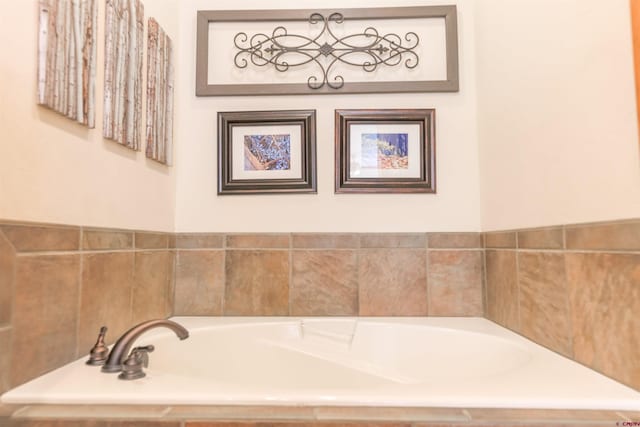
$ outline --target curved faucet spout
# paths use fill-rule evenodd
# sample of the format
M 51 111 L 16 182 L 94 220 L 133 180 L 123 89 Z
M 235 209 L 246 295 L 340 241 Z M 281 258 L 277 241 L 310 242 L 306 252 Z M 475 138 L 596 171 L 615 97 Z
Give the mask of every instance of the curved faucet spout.
M 139 324 L 130 329 L 119 338 L 112 349 L 106 362 L 102 367 L 102 371 L 112 373 L 118 372 L 122 370 L 122 364 L 134 342 L 140 335 L 149 330 L 158 327 L 165 327 L 170 329 L 175 332 L 179 339 L 183 340 L 189 337 L 189 333 L 184 327 L 177 323 L 170 320 L 160 319 L 155 320 L 150 320 Z

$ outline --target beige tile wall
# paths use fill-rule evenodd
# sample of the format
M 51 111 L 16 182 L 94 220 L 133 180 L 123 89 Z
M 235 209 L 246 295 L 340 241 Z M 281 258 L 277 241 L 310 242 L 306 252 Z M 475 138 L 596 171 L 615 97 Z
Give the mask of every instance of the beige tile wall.
M 477 233 L 414 233 L 404 234 L 287 233 L 263 234 L 179 234 L 176 238 L 176 272 L 175 315 L 243 315 L 252 316 L 269 315 L 340 316 L 483 316 L 483 272 L 481 235 Z
M 640 364 L 637 359 L 640 352 L 640 220 L 552 227 L 541 229 L 486 233 L 485 241 L 487 317 L 551 349 L 586 365 L 640 391 Z
M 129 327 L 143 320 L 169 316 L 172 310 L 174 250 L 169 245 L 171 235 L 167 234 L 22 223 L 0 221 L 0 393 L 86 354 L 94 343 L 100 326 L 108 325 L 107 342 L 112 342 Z

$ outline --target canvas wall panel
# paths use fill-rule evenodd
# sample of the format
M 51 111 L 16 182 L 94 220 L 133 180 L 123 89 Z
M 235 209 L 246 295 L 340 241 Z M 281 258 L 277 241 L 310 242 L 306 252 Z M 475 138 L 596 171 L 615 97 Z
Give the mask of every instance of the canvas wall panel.
M 168 165 L 172 164 L 173 120 L 173 96 L 174 82 L 173 59 L 173 47 L 171 39 L 154 19 L 150 18 L 148 22 L 147 69 L 147 99 L 146 122 L 146 137 L 147 141 L 146 152 L 147 157 Z
M 139 150 L 141 135 L 142 86 L 144 7 L 139 0 L 106 0 L 105 66 L 104 121 L 103 136 L 135 150 Z
M 96 65 L 97 0 L 40 0 L 39 5 L 38 70 L 38 104 L 45 106 L 91 128 L 95 128 L 95 89 Z

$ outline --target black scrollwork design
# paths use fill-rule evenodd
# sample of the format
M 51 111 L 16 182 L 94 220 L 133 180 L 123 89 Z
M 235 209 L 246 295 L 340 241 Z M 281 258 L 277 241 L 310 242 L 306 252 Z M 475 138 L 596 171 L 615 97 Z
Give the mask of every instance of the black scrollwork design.
M 363 32 L 339 37 L 335 33 L 332 28 L 345 22 L 341 13 L 333 13 L 326 17 L 319 13 L 313 13 L 309 18 L 309 24 L 323 26 L 315 37 L 297 34 L 290 34 L 284 26 L 274 28 L 271 34 L 259 33 L 250 36 L 243 32 L 237 33 L 234 38 L 234 45 L 239 50 L 234 57 L 234 62 L 237 68 L 247 68 L 250 63 L 257 67 L 272 66 L 279 72 L 286 72 L 292 67 L 297 67 L 309 64 L 315 64 L 319 70 L 307 78 L 308 88 L 319 89 L 326 85 L 333 89 L 340 89 L 344 84 L 344 79 L 335 68 L 340 64 L 357 67 L 368 73 L 376 71 L 379 66 L 396 66 L 404 64 L 405 68 L 412 69 L 419 65 L 419 57 L 415 51 L 419 43 L 419 36 L 414 32 L 407 32 L 403 37 L 394 33 L 381 34 L 374 27 L 367 27 Z

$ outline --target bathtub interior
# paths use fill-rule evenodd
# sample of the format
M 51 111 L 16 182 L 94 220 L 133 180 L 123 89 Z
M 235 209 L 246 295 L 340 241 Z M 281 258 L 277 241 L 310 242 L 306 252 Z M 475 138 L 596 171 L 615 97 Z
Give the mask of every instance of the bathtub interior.
M 3 403 L 26 404 L 46 403 L 75 404 L 155 404 L 312 405 L 582 409 L 640 410 L 640 393 L 538 345 L 485 319 L 477 318 L 238 318 L 174 317 L 175 321 L 190 329 L 190 338 L 180 342 L 171 331 L 156 328 L 140 337 L 135 345 L 154 344 L 146 377 L 136 381 L 123 381 L 84 364 L 84 358 L 7 392 L 1 399 Z
M 301 319 L 294 321 L 244 323 L 221 326 L 215 332 L 216 340 L 225 346 L 212 346 L 210 333 L 193 334 L 186 355 L 179 346 L 169 344 L 173 338 L 166 335 L 159 339 L 158 346 L 166 346 L 167 350 L 154 357 L 154 368 L 162 372 L 232 384 L 244 383 L 248 386 L 280 387 L 287 386 L 302 388 L 324 387 L 329 388 L 363 388 L 396 384 L 419 384 L 435 380 L 452 380 L 492 376 L 515 368 L 531 358 L 525 346 L 500 337 L 449 328 L 410 324 L 396 324 L 385 321 L 349 319 Z M 185 363 L 174 363 L 178 359 Z

